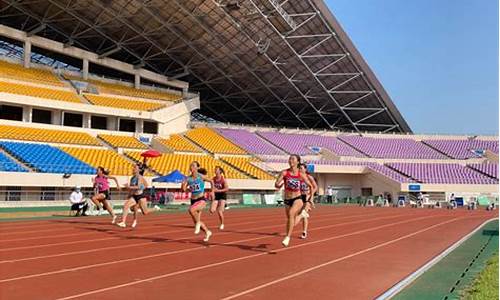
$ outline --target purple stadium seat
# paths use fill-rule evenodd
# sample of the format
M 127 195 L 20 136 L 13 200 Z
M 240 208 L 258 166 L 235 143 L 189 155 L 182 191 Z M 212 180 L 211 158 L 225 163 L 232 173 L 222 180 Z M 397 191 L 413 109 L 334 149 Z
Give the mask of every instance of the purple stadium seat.
M 237 129 L 215 128 L 222 135 L 230 140 L 250 153 L 264 155 L 281 155 L 285 154 L 285 153 L 257 135 L 244 129 Z
M 390 158 L 413 159 L 443 159 L 447 157 L 424 144 L 409 138 L 381 138 L 363 137 L 351 135 L 346 135 L 344 136 L 339 136 L 340 139 L 367 155 L 374 158 Z
M 498 180 L 490 178 L 471 169 L 458 164 L 450 163 L 442 164 L 434 163 L 391 163 L 386 165 L 399 172 L 415 179 L 423 183 L 436 184 L 498 184 Z
M 315 154 L 310 148 L 315 147 L 325 148 L 338 155 L 345 156 L 365 157 L 363 154 L 357 151 L 343 142 L 334 137 L 309 134 L 289 134 L 274 132 L 258 132 L 258 134 L 280 148 L 291 154 L 298 154 L 300 155 Z
M 474 158 L 479 156 L 473 151 L 478 150 L 486 150 L 488 149 L 498 154 L 498 141 L 492 141 L 478 140 L 424 140 L 423 142 L 455 159 L 461 159 Z

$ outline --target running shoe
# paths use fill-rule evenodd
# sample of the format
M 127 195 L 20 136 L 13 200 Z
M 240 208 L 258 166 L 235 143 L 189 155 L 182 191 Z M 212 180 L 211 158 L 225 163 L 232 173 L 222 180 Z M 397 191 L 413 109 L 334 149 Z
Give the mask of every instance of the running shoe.
M 134 220 L 131 226 L 133 228 L 135 228 L 137 225 L 137 220 Z
M 307 211 L 306 210 L 302 210 L 301 215 L 303 218 L 309 218 L 309 215 Z
M 125 228 L 126 226 L 127 225 L 123 222 L 119 222 L 121 223 L 117 223 L 116 225 L 122 228 Z
M 155 205 L 154 208 L 155 211 L 159 211 L 162 209 L 157 205 Z
M 307 237 L 307 232 L 303 232 L 301 236 L 301 239 L 306 239 Z
M 205 235 L 205 238 L 203 240 L 204 242 L 208 242 L 212 234 L 212 232 L 208 230 Z
M 220 224 L 219 228 L 220 230 L 224 230 L 224 224 Z
M 116 215 L 112 217 L 112 221 L 111 224 L 115 224 L 116 222 L 117 216 Z
M 194 233 L 196 234 L 199 234 L 200 232 L 201 226 L 201 222 L 200 224 L 199 222 L 195 224 L 195 229 Z
M 282 244 L 284 247 L 288 247 L 290 241 L 290 237 L 288 236 L 287 236 L 283 239 Z

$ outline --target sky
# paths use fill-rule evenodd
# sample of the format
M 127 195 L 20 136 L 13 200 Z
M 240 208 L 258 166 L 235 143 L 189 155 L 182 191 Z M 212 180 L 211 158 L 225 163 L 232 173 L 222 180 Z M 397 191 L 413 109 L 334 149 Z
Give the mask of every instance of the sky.
M 479 134 L 498 135 L 499 110 L 498 47 L 498 0 L 419 0 L 415 1 L 393 0 L 324 0 L 386 90 L 412 129 L 414 133 L 464 134 Z

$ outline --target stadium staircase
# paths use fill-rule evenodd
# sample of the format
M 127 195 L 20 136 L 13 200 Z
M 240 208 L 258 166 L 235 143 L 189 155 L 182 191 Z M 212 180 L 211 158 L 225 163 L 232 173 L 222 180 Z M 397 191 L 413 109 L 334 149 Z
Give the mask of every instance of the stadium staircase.
M 442 151 L 441 151 L 435 147 L 433 147 L 433 146 L 429 144 L 424 141 L 420 141 L 420 143 L 421 143 L 437 152 L 445 156 L 450 159 L 454 159 L 453 157 Z
M 468 165 L 466 165 L 467 168 L 472 170 L 473 171 L 481 174 L 488 177 L 489 178 L 491 178 L 497 180 L 497 178 L 485 172 L 481 171 L 481 170 Z
M 392 167 L 388 164 L 384 164 L 384 166 L 404 176 L 409 178 L 414 181 L 418 183 L 422 183 L 422 182 L 414 178 L 408 174 L 404 173 L 397 169 Z
M 361 150 L 357 148 L 340 138 L 337 138 L 338 141 L 345 144 L 346 145 L 356 151 L 364 155 L 369 158 L 371 157 L 371 156 Z
M 235 165 L 234 165 L 227 161 L 222 158 L 219 159 L 219 160 L 226 164 L 230 165 L 231 167 L 235 169 L 239 172 L 247 176 L 252 179 L 258 179 L 258 178 L 254 176 L 240 168 Z
M 260 132 L 256 131 L 254 133 L 261 139 L 267 143 L 271 145 L 276 148 L 285 153 L 287 153 L 289 152 L 284 149 L 273 143 L 269 141 L 263 136 L 262 136 Z
M 12 155 L 11 154 L 0 147 L 0 153 L 1 153 L 13 161 L 17 164 L 24 168 L 30 172 L 35 172 L 31 167 L 18 159 Z

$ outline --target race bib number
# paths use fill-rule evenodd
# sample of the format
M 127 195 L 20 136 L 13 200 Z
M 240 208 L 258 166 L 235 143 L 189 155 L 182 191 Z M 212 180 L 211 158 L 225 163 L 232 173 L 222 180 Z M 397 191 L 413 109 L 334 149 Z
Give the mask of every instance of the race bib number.
M 197 191 L 201 190 L 200 184 L 198 183 L 194 183 L 190 184 L 190 189 L 193 191 Z
M 300 188 L 300 180 L 293 179 L 289 179 L 287 182 L 287 186 L 289 189 L 296 190 Z

